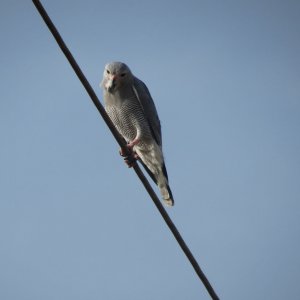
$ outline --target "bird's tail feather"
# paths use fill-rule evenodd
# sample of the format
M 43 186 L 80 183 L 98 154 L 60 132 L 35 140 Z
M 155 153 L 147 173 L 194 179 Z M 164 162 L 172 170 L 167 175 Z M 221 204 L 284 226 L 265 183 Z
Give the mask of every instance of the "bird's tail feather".
M 174 199 L 170 188 L 168 184 L 164 184 L 166 185 L 162 188 L 161 189 L 161 193 L 163 197 L 164 201 L 167 206 L 174 206 Z M 163 162 L 162 171 L 166 179 L 167 182 L 168 180 L 168 176 L 165 164 Z
M 164 202 L 167 206 L 174 206 L 174 201 L 172 193 L 170 188 L 169 185 L 165 185 L 161 187 L 160 186 L 160 191 L 163 198 Z
M 147 173 L 150 177 L 155 183 L 155 184 L 159 186 L 160 192 L 164 201 L 164 203 L 168 206 L 174 206 L 174 201 L 172 193 L 170 188 L 168 184 L 163 184 L 159 185 L 156 177 L 141 159 L 139 161 L 143 166 Z M 164 175 L 166 179 L 167 182 L 168 178 L 168 177 L 165 165 L 164 163 L 162 169 Z

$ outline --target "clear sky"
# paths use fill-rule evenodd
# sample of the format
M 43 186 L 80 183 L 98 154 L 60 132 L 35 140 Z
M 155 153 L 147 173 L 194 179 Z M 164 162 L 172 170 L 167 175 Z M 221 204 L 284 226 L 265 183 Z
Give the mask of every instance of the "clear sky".
M 235 0 L 137 1 L 74 1 L 43 0 L 44 5 L 91 84 L 101 99 L 100 81 L 105 63 L 114 60 L 126 62 L 135 75 L 146 83 L 156 103 L 162 125 L 165 157 L 176 206 L 167 210 L 220 297 L 229 300 L 300 299 L 300 16 L 300 1 Z M 1 0 L 0 5 L 0 81 L 0 300 L 112 299 L 145 300 L 211 299 L 132 170 L 127 169 L 119 156 L 117 145 L 35 8 L 31 1 Z

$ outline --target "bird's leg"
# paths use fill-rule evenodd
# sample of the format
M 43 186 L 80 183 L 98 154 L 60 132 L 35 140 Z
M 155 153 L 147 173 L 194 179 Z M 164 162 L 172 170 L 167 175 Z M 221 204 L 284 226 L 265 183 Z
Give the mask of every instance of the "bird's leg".
M 140 140 L 137 136 L 135 139 L 127 144 L 127 147 L 131 150 L 132 150 L 134 146 L 140 142 Z
M 119 151 L 120 155 L 125 158 L 124 159 L 124 160 L 128 167 L 131 168 L 134 164 L 137 159 L 139 159 L 139 157 L 137 153 L 133 151 L 134 144 L 135 146 L 139 141 L 140 140 L 136 139 L 129 143 L 128 142 L 126 149 L 122 148 Z

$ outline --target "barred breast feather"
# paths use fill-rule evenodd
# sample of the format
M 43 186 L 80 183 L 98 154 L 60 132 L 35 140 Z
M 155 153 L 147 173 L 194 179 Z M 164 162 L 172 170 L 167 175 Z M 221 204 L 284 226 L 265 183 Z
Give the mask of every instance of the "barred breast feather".
M 106 105 L 105 108 L 109 116 L 120 133 L 124 138 L 128 142 L 132 140 L 136 137 L 138 128 L 140 130 L 141 138 L 141 142 L 138 147 L 143 148 L 146 146 L 144 142 L 152 139 L 151 131 L 142 109 L 138 101 L 134 95 L 130 98 L 120 101 L 119 105 Z

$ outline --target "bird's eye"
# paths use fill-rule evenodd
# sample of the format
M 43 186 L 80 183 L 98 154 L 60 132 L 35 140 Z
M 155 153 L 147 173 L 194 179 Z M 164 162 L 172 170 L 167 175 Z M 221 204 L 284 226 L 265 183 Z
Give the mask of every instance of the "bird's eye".
M 107 72 L 105 73 L 110 74 L 110 71 L 108 70 L 105 71 Z
M 122 72 L 121 77 L 123 77 L 127 74 L 125 73 L 123 73 Z

